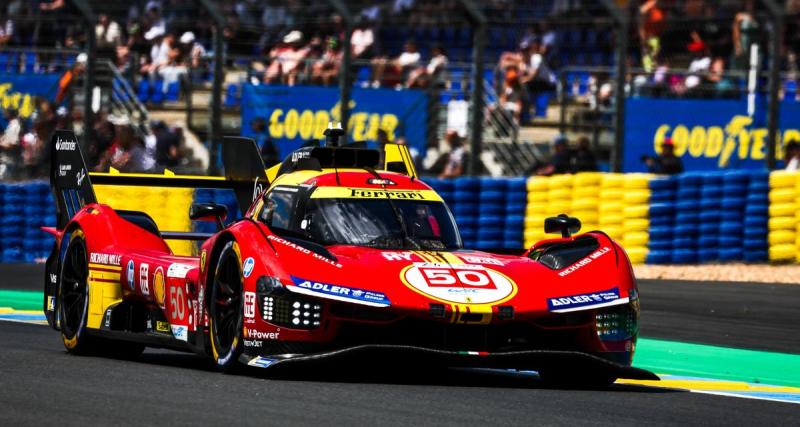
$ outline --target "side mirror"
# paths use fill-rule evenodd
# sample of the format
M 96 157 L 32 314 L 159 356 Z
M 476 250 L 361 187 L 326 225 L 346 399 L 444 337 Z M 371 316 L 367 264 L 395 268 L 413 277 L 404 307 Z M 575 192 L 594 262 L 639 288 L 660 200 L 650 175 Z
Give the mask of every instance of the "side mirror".
M 549 217 L 545 219 L 544 228 L 545 233 L 561 233 L 562 237 L 566 238 L 578 232 L 581 227 L 581 223 L 579 219 L 574 217 L 570 217 L 565 214 L 561 214 L 555 217 Z
M 213 203 L 198 203 L 196 204 L 192 204 L 189 211 L 189 219 L 197 221 L 215 221 L 220 229 L 224 228 L 224 221 L 227 216 L 227 207 L 224 205 Z

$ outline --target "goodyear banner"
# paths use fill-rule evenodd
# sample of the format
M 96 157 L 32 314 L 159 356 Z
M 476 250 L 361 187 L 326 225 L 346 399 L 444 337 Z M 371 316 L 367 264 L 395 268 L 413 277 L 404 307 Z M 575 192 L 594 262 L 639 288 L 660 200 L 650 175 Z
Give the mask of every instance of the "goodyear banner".
M 17 110 L 22 118 L 28 118 L 36 108 L 34 97 L 39 96 L 49 100 L 53 100 L 57 91 L 59 76 L 58 74 L 10 74 L 0 73 L 0 108 L 4 110 L 12 108 Z
M 746 100 L 691 100 L 631 98 L 626 103 L 624 172 L 643 172 L 647 169 L 641 160 L 642 156 L 655 156 L 660 150 L 661 143 L 667 136 L 673 139 L 676 154 L 681 157 L 686 171 L 697 170 L 764 168 L 768 142 L 764 103 L 759 104 L 755 117 L 748 116 Z M 777 143 L 777 159 L 783 159 L 783 143 L 793 140 L 800 142 L 800 108 L 797 102 L 785 102 L 781 104 L 780 133 Z
M 338 88 L 302 86 L 287 87 L 244 84 L 242 96 L 242 135 L 259 139 L 250 126 L 254 119 L 261 118 L 266 121 L 268 134 L 275 143 L 281 157 L 286 155 L 307 141 L 313 139 L 324 140 L 323 132 L 330 120 L 339 121 L 339 93 Z M 414 90 L 402 90 L 353 88 L 348 129 L 349 133 L 348 141 L 365 141 L 374 143 L 379 129 L 386 131 L 391 142 L 403 136 L 409 145 L 423 151 L 426 139 L 428 101 L 425 92 Z

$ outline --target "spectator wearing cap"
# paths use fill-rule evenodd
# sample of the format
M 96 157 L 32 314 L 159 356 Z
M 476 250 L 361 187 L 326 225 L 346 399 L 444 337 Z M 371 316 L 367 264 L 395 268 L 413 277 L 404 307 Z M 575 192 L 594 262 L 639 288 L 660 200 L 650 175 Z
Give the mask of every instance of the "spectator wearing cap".
M 649 157 L 645 157 L 644 160 L 650 173 L 672 175 L 682 173 L 684 169 L 682 161 L 679 157 L 675 155 L 674 148 L 674 143 L 671 138 L 668 137 L 664 139 L 661 145 L 661 153 L 655 158 Z
M 182 34 L 179 40 L 181 52 L 187 59 L 186 63 L 190 65 L 193 68 L 200 68 L 205 62 L 206 49 L 202 44 L 196 41 L 195 33 L 188 31 Z
M 277 46 L 270 51 L 269 56 L 270 63 L 265 73 L 264 80 L 267 83 L 283 83 L 291 86 L 295 84 L 299 71 L 310 51 L 310 48 L 302 45 L 303 39 L 303 33 L 298 30 L 293 30 L 284 36 L 282 43 Z

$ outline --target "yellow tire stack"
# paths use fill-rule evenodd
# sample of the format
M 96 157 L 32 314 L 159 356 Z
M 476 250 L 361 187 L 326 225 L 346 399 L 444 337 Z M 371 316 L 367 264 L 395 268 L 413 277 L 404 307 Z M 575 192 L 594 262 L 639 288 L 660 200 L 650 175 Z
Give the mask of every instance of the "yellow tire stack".
M 599 229 L 605 232 L 613 239 L 621 242 L 624 234 L 623 221 L 624 223 L 624 204 L 623 200 L 624 192 L 623 186 L 624 182 L 624 174 L 609 173 L 603 175 L 600 185 L 598 204 L 598 212 L 599 216 L 598 221 Z
M 544 220 L 547 216 L 548 206 L 548 200 L 549 178 L 545 177 L 530 177 L 527 181 L 526 187 L 528 192 L 525 216 L 524 235 L 524 243 L 526 248 L 531 247 L 534 243 L 547 237 L 543 230 Z
M 97 198 L 100 203 L 109 205 L 116 209 L 141 211 L 150 215 L 156 223 L 159 230 L 176 231 L 191 231 L 191 223 L 188 217 L 188 211 L 193 199 L 193 189 L 146 187 L 96 185 L 94 187 Z M 176 255 L 190 255 L 192 251 L 192 244 L 188 241 L 168 241 L 169 246 Z
M 794 261 L 797 257 L 797 246 L 800 242 L 797 241 L 797 234 L 798 219 L 796 215 L 797 209 L 797 199 L 798 173 L 790 171 L 773 171 L 770 175 L 768 236 L 770 261 L 778 262 L 785 261 Z
M 649 182 L 652 175 L 644 174 L 624 174 L 622 203 L 623 231 L 622 243 L 632 263 L 637 264 L 644 263 L 648 254 L 649 232 L 649 203 L 650 195 Z
M 573 179 L 574 186 L 573 191 L 573 196 L 571 208 L 571 214 L 581 220 L 582 224 L 582 231 L 591 231 L 600 229 L 599 220 L 600 187 L 603 178 L 603 174 L 598 172 L 585 172 L 576 174 Z

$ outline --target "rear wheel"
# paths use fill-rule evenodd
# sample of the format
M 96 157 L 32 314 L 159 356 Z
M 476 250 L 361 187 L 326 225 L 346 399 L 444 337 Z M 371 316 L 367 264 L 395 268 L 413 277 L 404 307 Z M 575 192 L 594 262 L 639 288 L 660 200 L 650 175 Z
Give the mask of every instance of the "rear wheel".
M 87 329 L 87 321 L 89 302 L 89 285 L 88 281 L 89 273 L 87 251 L 84 237 L 82 231 L 77 230 L 72 233 L 62 264 L 59 293 L 60 297 L 59 315 L 60 319 L 62 341 L 69 354 L 98 354 L 111 357 L 128 359 L 138 357 L 143 351 L 146 346 L 138 343 L 103 339 L 90 335 Z
M 90 349 L 92 340 L 86 331 L 86 325 L 88 306 L 88 261 L 86 247 L 83 234 L 79 229 L 72 233 L 62 264 L 59 292 L 60 296 L 59 313 L 62 341 L 68 352 L 75 354 L 86 354 Z
M 212 350 L 212 356 L 218 368 L 224 372 L 231 372 L 240 367 L 238 359 L 243 349 L 243 342 L 241 338 L 241 332 L 243 325 L 243 302 L 242 298 L 243 280 L 239 250 L 236 242 L 228 242 L 222 250 L 218 258 L 208 301 L 210 338 Z

